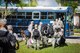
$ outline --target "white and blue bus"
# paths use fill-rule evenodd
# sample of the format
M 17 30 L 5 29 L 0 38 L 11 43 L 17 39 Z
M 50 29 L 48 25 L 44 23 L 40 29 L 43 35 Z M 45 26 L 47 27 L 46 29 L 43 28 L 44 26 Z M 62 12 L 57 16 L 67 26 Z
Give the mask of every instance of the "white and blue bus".
M 13 25 L 14 29 L 15 27 L 14 31 L 19 32 L 20 32 L 20 29 L 26 29 L 26 25 L 27 27 L 29 25 L 31 21 L 34 21 L 34 24 L 39 24 L 39 22 L 42 22 L 44 24 L 50 24 L 57 18 L 61 18 L 61 19 L 64 23 L 64 36 L 66 37 L 70 36 L 70 35 L 73 30 L 73 11 L 71 7 L 21 7 L 23 8 L 19 7 L 8 7 L 9 10 L 15 10 L 12 12 L 13 13 L 7 16 L 8 23 L 6 24 L 10 24 Z

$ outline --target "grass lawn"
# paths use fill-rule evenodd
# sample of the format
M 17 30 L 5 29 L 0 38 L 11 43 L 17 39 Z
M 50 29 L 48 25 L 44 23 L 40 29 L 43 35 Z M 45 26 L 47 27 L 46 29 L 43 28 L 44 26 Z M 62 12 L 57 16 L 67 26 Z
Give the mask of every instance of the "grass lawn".
M 27 48 L 24 42 L 20 42 L 20 49 L 16 51 L 18 52 L 16 53 L 80 53 L 80 44 L 66 44 L 69 46 L 58 47 L 54 48 L 52 47 L 44 48 L 40 50 L 35 50 L 31 48 Z
M 80 33 L 74 33 L 74 36 L 80 36 Z

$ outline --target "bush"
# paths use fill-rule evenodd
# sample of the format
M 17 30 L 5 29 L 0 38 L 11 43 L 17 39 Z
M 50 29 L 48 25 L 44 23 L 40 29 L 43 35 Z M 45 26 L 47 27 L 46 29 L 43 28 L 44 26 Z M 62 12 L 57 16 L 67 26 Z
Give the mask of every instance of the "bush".
M 80 29 L 74 29 L 74 33 L 80 33 Z

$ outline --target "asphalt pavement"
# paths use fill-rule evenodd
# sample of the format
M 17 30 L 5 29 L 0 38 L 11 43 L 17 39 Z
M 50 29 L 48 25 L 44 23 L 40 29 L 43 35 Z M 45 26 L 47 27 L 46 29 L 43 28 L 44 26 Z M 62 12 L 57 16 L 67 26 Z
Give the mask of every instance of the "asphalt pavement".
M 80 45 L 80 39 L 66 39 L 66 43 L 79 43 Z

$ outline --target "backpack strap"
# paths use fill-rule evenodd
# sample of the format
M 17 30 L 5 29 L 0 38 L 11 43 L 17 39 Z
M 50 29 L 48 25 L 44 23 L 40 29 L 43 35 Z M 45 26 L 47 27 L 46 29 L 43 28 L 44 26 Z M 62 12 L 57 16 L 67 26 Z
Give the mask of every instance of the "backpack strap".
M 8 33 L 10 32 L 7 31 L 4 36 L 8 36 Z
M 7 31 L 4 35 L 0 37 L 0 39 L 3 39 L 3 37 L 7 37 L 9 32 Z

